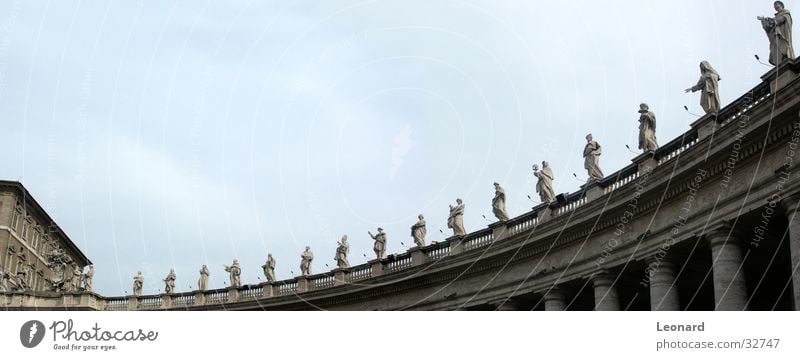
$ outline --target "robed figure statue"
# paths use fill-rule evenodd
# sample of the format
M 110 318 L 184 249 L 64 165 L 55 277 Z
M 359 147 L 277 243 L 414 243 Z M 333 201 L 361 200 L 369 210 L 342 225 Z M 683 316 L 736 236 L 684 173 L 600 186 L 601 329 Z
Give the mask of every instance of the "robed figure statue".
M 784 60 L 791 59 L 795 57 L 792 40 L 792 17 L 788 10 L 786 10 L 782 1 L 774 1 L 774 8 L 776 12 L 775 17 L 757 17 L 768 37 L 770 45 L 770 50 L 769 63 L 776 66 Z

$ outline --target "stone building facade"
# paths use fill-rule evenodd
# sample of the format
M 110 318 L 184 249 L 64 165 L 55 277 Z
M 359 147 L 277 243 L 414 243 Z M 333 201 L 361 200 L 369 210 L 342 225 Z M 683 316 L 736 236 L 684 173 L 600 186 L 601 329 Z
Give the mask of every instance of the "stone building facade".
M 91 262 L 87 257 L 52 219 L 21 183 L 12 181 L 0 181 L 0 248 L 2 252 L 0 259 L 0 290 L 10 291 L 59 292 L 79 291 L 81 280 L 74 278 L 76 266 L 82 272 Z

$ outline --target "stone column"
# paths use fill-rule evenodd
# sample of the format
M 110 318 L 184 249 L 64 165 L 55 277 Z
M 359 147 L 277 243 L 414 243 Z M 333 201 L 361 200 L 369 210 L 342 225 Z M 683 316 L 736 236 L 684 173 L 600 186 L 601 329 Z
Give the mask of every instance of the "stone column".
M 800 194 L 796 194 L 783 200 L 781 204 L 785 211 L 788 222 L 788 236 L 790 252 L 792 273 L 792 282 L 794 305 L 794 310 L 800 310 L 800 213 L 797 212 L 800 207 Z
M 594 288 L 595 308 L 596 311 L 619 311 L 620 307 L 618 294 L 613 282 L 617 279 L 614 275 L 607 271 L 602 271 L 592 275 L 591 280 Z
M 562 311 L 566 310 L 566 303 L 564 297 L 563 291 L 558 287 L 554 287 L 550 288 L 548 292 L 544 295 L 544 299 L 545 311 Z
M 677 288 L 675 282 L 675 265 L 670 257 L 651 257 L 648 261 L 648 267 L 647 269 L 649 278 L 650 294 L 651 310 L 656 311 L 681 311 Z
M 727 222 L 722 222 L 705 233 L 711 247 L 715 303 L 715 310 L 727 311 L 736 310 L 746 310 L 747 294 L 744 273 L 742 253 L 738 240 Z

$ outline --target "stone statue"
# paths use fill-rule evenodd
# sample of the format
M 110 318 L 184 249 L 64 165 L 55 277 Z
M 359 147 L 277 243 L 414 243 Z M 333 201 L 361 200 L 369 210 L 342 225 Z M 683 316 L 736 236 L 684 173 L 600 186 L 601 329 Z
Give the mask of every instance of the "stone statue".
M 411 226 L 411 235 L 414 240 L 414 243 L 419 247 L 425 247 L 426 227 L 426 223 L 422 214 L 418 215 L 418 222 Z
M 225 271 L 230 273 L 230 281 L 231 287 L 237 288 L 241 286 L 241 282 L 240 278 L 241 272 L 241 268 L 239 264 L 238 259 L 234 259 L 231 266 L 225 266 Z
M 465 206 L 460 198 L 456 200 L 457 205 L 449 205 L 450 213 L 448 219 L 448 228 L 453 229 L 454 235 L 459 236 L 466 235 L 463 219 Z
M 3 267 L 4 266 L 0 265 L 0 292 L 3 292 L 8 291 L 7 284 L 7 276 L 5 272 L 3 271 Z
M 50 270 L 50 277 L 46 280 L 49 284 L 51 290 L 58 292 L 63 291 L 68 291 L 70 287 L 70 282 L 67 280 L 68 270 L 67 266 L 74 261 L 63 251 L 58 243 L 54 241 L 47 242 L 51 250 L 45 254 Z
M 495 195 L 492 201 L 493 212 L 495 216 L 499 220 L 503 222 L 508 221 L 509 219 L 506 209 L 506 195 L 504 190 L 499 183 L 495 182 L 494 184 L 495 190 Z
M 655 151 L 658 147 L 656 136 L 656 121 L 655 114 L 649 110 L 649 106 L 645 103 L 642 103 L 638 112 L 641 114 L 639 120 L 640 123 L 639 128 L 639 148 L 645 152 L 650 151 Z
M 584 162 L 584 166 L 588 173 L 589 178 L 586 183 L 603 179 L 604 175 L 599 165 L 599 160 L 601 153 L 601 147 L 599 143 L 593 140 L 591 133 L 586 136 L 587 143 L 584 149 L 583 154 L 585 160 Z
M 711 66 L 708 61 L 702 61 L 700 64 L 701 76 L 696 85 L 685 90 L 686 93 L 691 92 L 701 91 L 701 98 L 700 103 L 706 114 L 717 114 L 720 109 L 719 87 L 718 83 L 721 79 L 718 73 Z
M 336 255 L 334 259 L 337 261 L 337 267 L 342 269 L 350 267 L 349 266 L 348 256 L 349 252 L 349 244 L 347 240 L 347 235 L 344 235 L 341 240 L 338 244 L 336 251 Z
M 542 171 L 538 170 L 537 164 L 532 165 L 533 173 L 538 179 L 536 187 L 536 191 L 540 196 L 541 202 L 547 204 L 553 203 L 556 199 L 553 187 L 554 174 L 547 161 L 542 161 Z
M 93 280 L 94 272 L 93 265 L 89 265 L 86 273 L 83 278 L 85 292 L 86 291 L 90 292 L 93 291 Z
M 141 271 L 138 271 L 137 275 L 134 278 L 133 290 L 133 294 L 136 296 L 141 296 L 143 287 L 144 277 Z
M 307 275 L 311 275 L 311 265 L 313 258 L 313 254 L 310 250 L 310 246 L 306 246 L 305 251 L 301 255 L 301 263 L 300 265 L 301 275 L 305 276 Z
M 17 286 L 16 290 L 20 291 L 24 291 L 30 288 L 27 282 L 28 275 L 30 270 L 26 267 L 20 267 L 17 272 L 15 279 Z
M 83 271 L 77 264 L 73 266 L 73 268 L 72 275 L 70 283 L 70 287 L 72 291 L 80 291 L 80 286 L 82 282 L 83 278 Z
M 165 286 L 165 292 L 166 294 L 170 294 L 174 293 L 175 287 L 176 273 L 175 275 L 174 269 L 171 269 L 169 273 L 165 279 L 164 278 Z
M 373 248 L 377 259 L 382 259 L 386 257 L 386 243 L 387 241 L 386 234 L 380 226 L 377 230 L 377 234 L 373 235 L 369 230 L 368 233 L 373 240 L 375 240 Z
M 776 66 L 784 60 L 790 60 L 795 58 L 792 40 L 792 17 L 788 10 L 786 10 L 782 1 L 774 1 L 774 8 L 776 13 L 774 18 L 766 17 L 757 17 L 766 33 L 768 37 L 770 45 L 770 50 L 769 63 Z
M 203 265 L 199 272 L 200 273 L 200 277 L 198 280 L 198 289 L 201 291 L 206 291 L 208 287 L 208 283 L 210 275 L 210 272 L 206 265 Z
M 262 265 L 262 269 L 267 282 L 275 282 L 276 280 L 274 271 L 276 266 L 276 262 L 274 258 L 270 252 L 264 265 Z

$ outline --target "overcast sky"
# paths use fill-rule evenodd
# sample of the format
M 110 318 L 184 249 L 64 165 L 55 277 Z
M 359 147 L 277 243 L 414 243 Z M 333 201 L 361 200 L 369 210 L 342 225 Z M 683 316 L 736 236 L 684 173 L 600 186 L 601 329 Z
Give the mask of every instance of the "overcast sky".
M 482 229 L 491 215 L 492 182 L 499 181 L 509 194 L 508 212 L 515 217 L 535 206 L 526 196 L 537 198 L 531 164 L 549 160 L 555 172 L 556 193 L 576 191 L 586 175 L 581 154 L 588 132 L 605 148 L 600 163 L 607 175 L 629 164 L 637 145 L 638 104 L 646 101 L 658 117 L 657 139 L 662 145 L 687 130 L 694 118 L 681 107 L 700 114 L 699 93 L 683 94 L 683 89 L 697 83 L 699 62 L 706 59 L 721 73 L 721 97 L 724 105 L 758 83 L 768 68 L 756 62 L 753 54 L 768 58 L 768 41 L 755 16 L 773 14 L 772 1 L 472 1 L 65 1 L 1 0 L 0 5 L 0 118 L 3 122 L 0 146 L 0 178 L 21 181 L 95 264 L 95 289 L 103 295 L 120 295 L 130 291 L 136 270 L 145 272 L 145 294 L 160 291 L 170 267 L 178 272 L 177 291 L 195 289 L 200 266 L 208 264 L 213 288 L 229 279 L 222 266 L 237 257 L 243 266 L 243 283 L 257 283 L 267 252 L 276 256 L 279 279 L 299 274 L 300 252 L 309 244 L 316 255 L 312 268 L 317 273 L 333 267 L 336 242 L 345 233 L 351 241 L 351 265 L 375 256 L 367 232 L 381 226 L 387 231 L 389 252 L 403 252 L 412 242 L 409 228 L 423 212 L 428 222 L 428 241 L 443 241 L 449 204 L 459 197 L 465 200 L 467 231 Z

